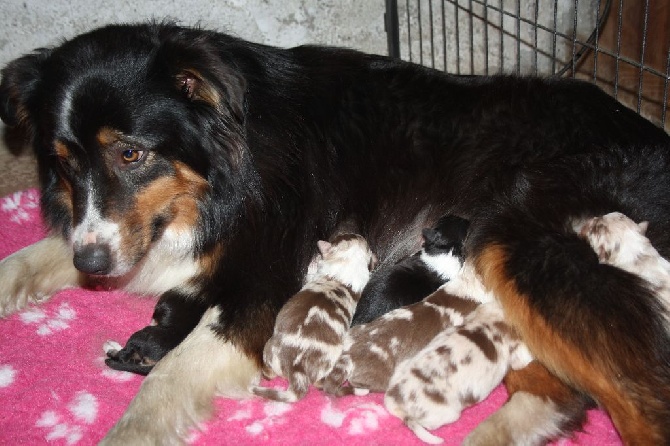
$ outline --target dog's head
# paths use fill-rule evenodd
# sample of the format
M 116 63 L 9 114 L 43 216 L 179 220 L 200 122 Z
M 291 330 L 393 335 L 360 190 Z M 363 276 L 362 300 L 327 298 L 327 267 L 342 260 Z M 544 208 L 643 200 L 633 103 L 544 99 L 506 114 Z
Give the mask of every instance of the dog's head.
M 245 79 L 228 56 L 227 47 L 234 40 L 222 35 L 165 24 L 149 24 L 106 27 L 78 37 L 53 49 L 42 49 L 14 61 L 2 70 L 0 89 L 0 116 L 7 125 L 24 125 L 32 136 L 38 160 L 43 191 L 42 203 L 46 221 L 72 242 L 75 266 L 85 273 L 116 276 L 128 273 L 147 253 L 158 239 L 197 246 L 203 249 L 225 236 L 241 207 L 253 174 L 244 138 L 244 111 Z

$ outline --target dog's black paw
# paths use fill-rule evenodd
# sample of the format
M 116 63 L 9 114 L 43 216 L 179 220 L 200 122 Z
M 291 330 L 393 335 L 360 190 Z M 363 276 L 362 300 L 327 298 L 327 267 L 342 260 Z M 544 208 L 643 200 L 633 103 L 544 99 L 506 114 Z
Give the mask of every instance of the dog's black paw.
M 125 347 L 121 348 L 118 344 L 108 342 L 105 346 L 107 357 L 105 361 L 106 365 L 113 369 L 130 372 L 142 375 L 147 375 L 158 361 L 182 340 L 184 336 L 175 336 L 174 330 L 167 327 L 155 326 L 147 326 L 130 337 Z

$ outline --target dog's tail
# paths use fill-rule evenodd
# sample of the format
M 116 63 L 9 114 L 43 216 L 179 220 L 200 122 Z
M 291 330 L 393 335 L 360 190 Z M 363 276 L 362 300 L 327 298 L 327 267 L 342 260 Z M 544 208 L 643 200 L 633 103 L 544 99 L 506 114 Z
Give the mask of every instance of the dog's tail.
M 184 443 L 191 429 L 212 414 L 214 397 L 218 395 L 235 398 L 250 396 L 249 388 L 257 384 L 260 378 L 260 371 L 256 362 L 231 343 L 223 340 L 211 329 L 217 322 L 221 312 L 215 307 L 206 311 L 200 322 L 184 341 L 160 360 L 144 381 L 139 391 L 122 417 L 102 441 L 101 445 L 176 445 Z
M 492 290 L 503 306 L 506 318 L 520 333 L 535 357 L 563 381 L 594 398 L 608 411 L 626 444 L 668 444 L 670 440 L 670 354 L 670 338 L 660 302 L 639 277 L 608 265 L 600 264 L 596 255 L 586 241 L 576 235 L 566 222 L 552 226 L 544 223 L 547 219 L 512 206 L 506 206 L 480 219 L 472 235 L 470 248 L 485 284 Z
M 589 398 L 567 386 L 536 361 L 532 361 L 528 366 L 520 370 L 510 370 L 505 378 L 505 384 L 510 397 L 505 405 L 479 424 L 463 441 L 463 446 L 483 446 L 508 444 L 543 445 L 562 437 L 568 437 L 581 428 L 586 418 L 586 411 L 594 405 Z

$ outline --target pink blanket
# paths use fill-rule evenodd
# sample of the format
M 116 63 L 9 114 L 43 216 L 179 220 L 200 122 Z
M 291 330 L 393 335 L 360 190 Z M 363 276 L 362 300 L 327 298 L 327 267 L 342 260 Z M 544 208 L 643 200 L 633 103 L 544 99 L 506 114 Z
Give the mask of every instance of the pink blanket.
M 0 321 L 0 444 L 27 444 L 88 445 L 97 443 L 120 416 L 142 382 L 142 377 L 109 369 L 104 365 L 103 342 L 113 339 L 123 344 L 132 333 L 147 324 L 151 317 L 154 301 L 117 292 L 95 292 L 77 289 L 59 292 L 44 305 L 31 307 Z M 217 414 L 190 437 L 190 443 L 197 445 L 254 444 L 356 445 L 391 444 L 421 444 L 399 420 L 385 412 L 381 394 L 333 399 L 313 389 L 304 400 L 291 405 L 264 401 L 260 399 L 236 400 L 217 399 Z M 44 237 L 45 231 L 40 218 L 37 191 L 29 190 L 0 199 L 0 258 Z M 478 422 L 502 405 L 507 396 L 500 386 L 486 401 L 466 411 L 458 422 L 435 431 L 448 445 L 459 444 L 463 438 Z M 583 432 L 559 444 L 602 445 L 620 445 L 620 440 L 604 412 L 594 410 L 589 413 L 589 420 Z M 270 385 L 286 385 L 280 378 Z

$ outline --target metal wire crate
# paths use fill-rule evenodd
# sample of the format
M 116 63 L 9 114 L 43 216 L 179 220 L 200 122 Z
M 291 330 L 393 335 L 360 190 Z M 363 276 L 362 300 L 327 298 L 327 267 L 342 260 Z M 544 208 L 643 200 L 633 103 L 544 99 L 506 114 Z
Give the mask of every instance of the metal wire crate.
M 666 129 L 670 129 L 668 102 L 670 83 L 670 1 L 666 0 L 399 0 L 386 0 L 386 24 L 389 54 L 451 73 L 462 74 L 480 74 L 509 73 L 576 77 L 594 82 L 625 104 Z

